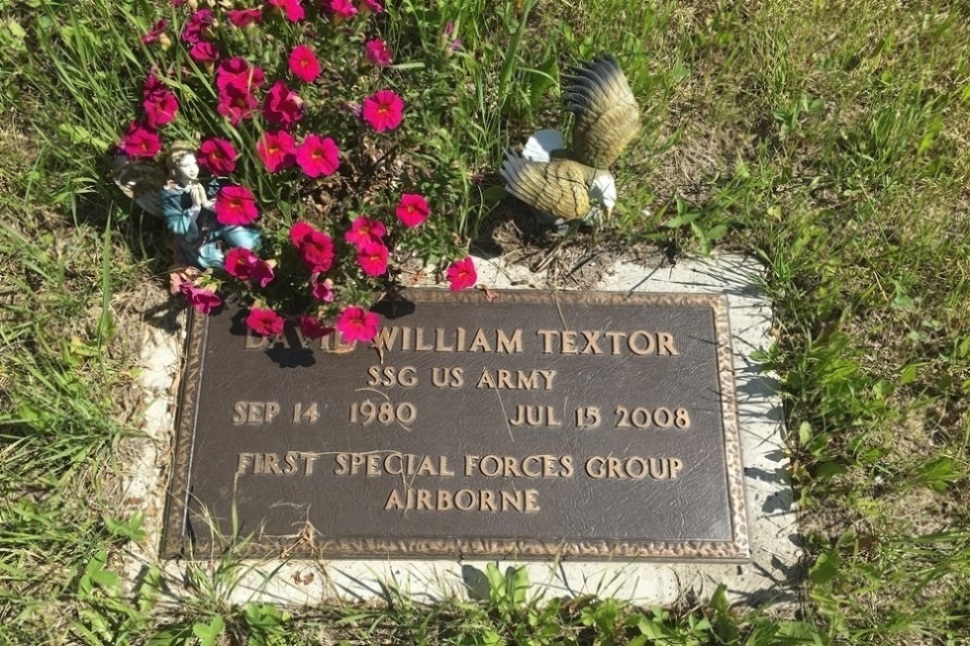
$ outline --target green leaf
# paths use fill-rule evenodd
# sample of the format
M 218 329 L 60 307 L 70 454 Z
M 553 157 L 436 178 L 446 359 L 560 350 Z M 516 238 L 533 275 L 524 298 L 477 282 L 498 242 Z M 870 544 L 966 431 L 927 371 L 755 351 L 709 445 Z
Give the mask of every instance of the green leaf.
M 727 233 L 728 229 L 727 225 L 724 224 L 720 224 L 713 227 L 706 232 L 706 238 L 709 240 L 716 240 L 721 238 Z
M 815 472 L 816 478 L 823 479 L 829 478 L 846 473 L 848 469 L 844 464 L 833 461 L 822 461 L 816 467 Z
M 530 84 L 530 105 L 534 108 L 539 104 L 545 92 L 557 82 L 558 76 L 558 68 L 556 56 L 551 56 L 545 61 L 539 65 L 538 69 L 525 69 L 532 77 Z
M 899 379 L 899 385 L 901 386 L 909 384 L 915 381 L 917 377 L 919 365 L 914 363 L 915 364 L 909 364 L 902 369 Z
M 668 228 L 678 228 L 692 223 L 698 219 L 701 215 L 701 211 L 694 211 L 681 214 L 672 218 L 663 224 Z
M 814 565 L 810 568 L 810 575 L 813 582 L 819 585 L 827 583 L 837 576 L 840 561 L 838 553 L 832 550 L 829 550 L 820 554 Z
M 224 626 L 224 621 L 221 615 L 215 615 L 208 624 L 200 623 L 193 624 L 193 634 L 201 640 L 202 646 L 214 646 L 216 638 L 223 632 Z

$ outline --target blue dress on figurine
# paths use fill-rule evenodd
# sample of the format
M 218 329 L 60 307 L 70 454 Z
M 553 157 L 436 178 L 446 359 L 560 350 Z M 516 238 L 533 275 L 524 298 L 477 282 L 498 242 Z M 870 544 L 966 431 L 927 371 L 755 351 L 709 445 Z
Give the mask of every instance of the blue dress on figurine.
M 206 185 L 198 180 L 199 168 L 193 153 L 186 148 L 178 148 L 168 153 L 166 161 L 176 179 L 168 182 L 161 192 L 162 212 L 168 228 L 176 237 L 178 248 L 186 261 L 202 269 L 223 268 L 225 248 L 241 247 L 252 250 L 258 246 L 261 237 L 256 230 L 238 225 L 222 225 L 215 217 L 215 198 L 219 188 L 218 180 L 212 179 Z

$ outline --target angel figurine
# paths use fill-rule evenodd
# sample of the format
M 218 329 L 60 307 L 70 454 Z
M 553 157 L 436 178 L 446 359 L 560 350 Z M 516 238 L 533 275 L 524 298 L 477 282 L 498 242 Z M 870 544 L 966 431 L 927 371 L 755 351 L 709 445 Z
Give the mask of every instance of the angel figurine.
M 165 162 L 171 176 L 160 192 L 162 214 L 165 218 L 167 227 L 176 237 L 178 249 L 188 263 L 203 269 L 223 267 L 225 248 L 243 247 L 251 250 L 258 246 L 261 237 L 256 230 L 238 225 L 223 225 L 217 219 L 215 213 L 215 201 L 220 186 L 215 178 L 205 183 L 199 180 L 199 168 L 193 148 L 185 145 L 175 145 L 165 154 Z

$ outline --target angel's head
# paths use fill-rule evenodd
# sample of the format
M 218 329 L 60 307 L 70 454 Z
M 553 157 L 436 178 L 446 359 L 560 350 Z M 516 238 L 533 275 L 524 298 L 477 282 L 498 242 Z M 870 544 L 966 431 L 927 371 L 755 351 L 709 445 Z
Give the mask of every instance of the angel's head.
M 194 147 L 187 144 L 176 144 L 165 154 L 165 162 L 167 167 L 172 175 L 179 183 L 186 184 L 197 179 L 199 174 L 199 168 L 195 154 Z

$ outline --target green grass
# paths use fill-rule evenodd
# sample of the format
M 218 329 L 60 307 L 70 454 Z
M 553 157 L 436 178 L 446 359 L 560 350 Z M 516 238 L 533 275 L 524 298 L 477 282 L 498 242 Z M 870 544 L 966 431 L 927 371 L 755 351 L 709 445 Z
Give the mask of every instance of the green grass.
M 231 561 L 215 587 L 204 587 L 176 614 L 155 609 L 157 581 L 150 576 L 138 599 L 124 598 L 111 568 L 126 540 L 140 533 L 137 518 L 120 518 L 111 476 L 118 468 L 113 448 L 140 424 L 137 403 L 127 404 L 136 362 L 131 336 L 145 291 L 163 293 L 166 249 L 157 223 L 130 210 L 108 179 L 104 153 L 129 120 L 143 72 L 137 47 L 141 2 L 0 2 L 0 439 L 0 642 L 142 643 L 156 634 L 163 643 L 187 643 L 216 634 L 237 643 L 314 643 L 325 637 L 355 643 L 595 643 L 728 644 L 821 643 L 900 644 L 961 643 L 970 632 L 970 185 L 970 19 L 964 2 L 701 2 L 402 0 L 385 26 L 387 41 L 413 64 L 394 71 L 410 102 L 426 106 L 411 125 L 426 135 L 414 158 L 435 169 L 436 190 L 449 198 L 441 216 L 456 233 L 473 234 L 487 215 L 494 192 L 468 179 L 494 173 L 504 150 L 535 128 L 561 119 L 555 78 L 566 65 L 608 47 L 621 61 L 643 106 L 645 130 L 616 170 L 621 200 L 605 243 L 652 244 L 676 254 L 726 249 L 754 254 L 767 266 L 765 286 L 776 313 L 774 344 L 763 359 L 780 376 L 795 480 L 808 541 L 805 617 L 784 625 L 757 612 L 736 613 L 716 601 L 705 608 L 636 609 L 607 600 L 533 598 L 518 575 L 495 573 L 487 600 L 422 605 L 391 591 L 382 607 L 326 606 L 291 616 L 273 606 L 227 604 L 218 591 L 233 578 Z M 454 22 L 464 48 L 447 58 L 438 53 L 445 23 Z

